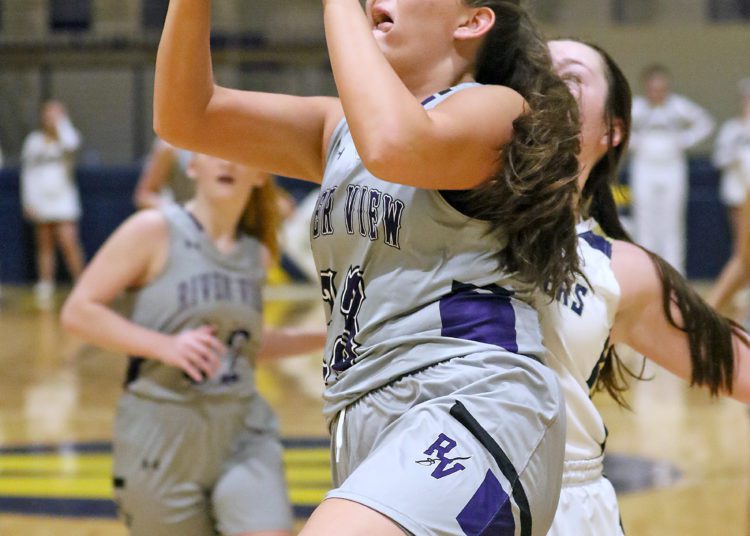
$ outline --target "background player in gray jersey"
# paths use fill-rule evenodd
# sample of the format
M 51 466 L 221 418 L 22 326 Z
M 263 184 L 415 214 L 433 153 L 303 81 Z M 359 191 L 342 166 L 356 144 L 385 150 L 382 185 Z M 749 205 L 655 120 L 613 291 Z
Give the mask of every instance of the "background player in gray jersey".
M 155 89 L 155 128 L 171 143 L 228 158 L 283 175 L 324 182 L 311 232 L 330 322 L 326 353 L 326 413 L 347 440 L 334 442 L 341 457 L 334 474 L 341 485 L 314 513 L 303 534 L 545 534 L 558 496 L 562 456 L 562 413 L 553 375 L 538 360 L 542 357 L 536 313 L 524 300 L 524 287 L 571 284 L 578 258 L 561 253 L 575 249 L 577 111 L 565 86 L 551 72 L 547 49 L 517 0 L 369 0 L 363 13 L 359 0 L 324 0 L 325 32 L 340 100 L 240 92 L 216 86 L 210 69 L 210 0 L 172 0 L 158 53 Z M 506 313 L 500 323 L 494 312 L 500 308 Z M 495 337 L 498 322 L 505 336 Z M 440 190 L 464 191 L 445 196 Z
M 750 402 L 750 351 L 743 332 L 709 308 L 676 271 L 656 256 L 631 243 L 619 222 L 611 188 L 618 176 L 618 166 L 629 139 L 631 94 L 626 78 L 613 60 L 601 49 L 574 40 L 552 41 L 550 47 L 556 70 L 568 83 L 580 106 L 582 123 L 581 172 L 580 182 L 584 199 L 584 217 L 594 217 L 602 223 L 602 231 L 617 240 L 585 230 L 581 237 L 580 254 L 584 256 L 583 271 L 588 280 L 578 282 L 584 290 L 571 297 L 563 296 L 540 312 L 545 340 L 552 352 L 550 364 L 561 377 L 568 410 L 568 446 L 561 498 L 550 536 L 613 536 L 622 534 L 614 489 L 600 471 L 606 433 L 601 418 L 589 397 L 591 390 L 606 388 L 620 401 L 626 384 L 617 374 L 619 363 L 613 348 L 615 344 L 626 344 L 692 384 L 707 387 L 714 394 L 721 392 L 744 402 Z
M 157 137 L 153 143 L 151 150 L 145 162 L 134 192 L 133 198 L 135 206 L 140 209 L 149 208 L 158 208 L 167 203 L 172 202 L 183 203 L 194 196 L 194 183 L 187 175 L 187 167 L 191 157 L 189 152 L 172 146 Z
M 323 332 L 278 331 L 262 334 L 262 291 L 268 259 L 276 253 L 275 191 L 266 174 L 208 156 L 198 154 L 188 168 L 197 185 L 197 196 L 184 207 L 172 204 L 160 211 L 142 211 L 125 222 L 100 250 L 76 286 L 62 313 L 64 327 L 94 344 L 131 355 L 125 392 L 119 403 L 114 442 L 114 484 L 120 511 L 135 536 L 239 534 L 289 535 L 291 523 L 275 416 L 256 390 L 253 361 L 256 357 L 298 354 L 322 347 Z M 110 302 L 125 289 L 133 291 L 134 310 L 129 320 L 108 307 Z

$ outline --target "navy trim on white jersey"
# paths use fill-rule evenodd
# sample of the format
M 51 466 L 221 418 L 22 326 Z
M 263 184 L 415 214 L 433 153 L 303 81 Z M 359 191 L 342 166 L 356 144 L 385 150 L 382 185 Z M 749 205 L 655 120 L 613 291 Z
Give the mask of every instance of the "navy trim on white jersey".
M 608 258 L 612 259 L 612 246 L 609 240 L 591 231 L 589 231 L 579 234 L 579 237 L 586 241 L 591 247 L 605 254 Z

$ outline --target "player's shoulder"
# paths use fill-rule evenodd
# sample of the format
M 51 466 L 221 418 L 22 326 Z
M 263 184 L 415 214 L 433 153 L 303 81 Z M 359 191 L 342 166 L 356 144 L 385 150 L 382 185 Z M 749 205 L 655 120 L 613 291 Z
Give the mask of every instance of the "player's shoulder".
M 445 99 L 444 105 L 460 105 L 482 107 L 495 106 L 514 109 L 519 113 L 523 111 L 526 105 L 526 101 L 522 95 L 510 87 L 492 84 L 477 84 L 454 92 Z
M 647 251 L 635 244 L 615 239 L 612 243 L 613 250 L 612 263 L 612 270 L 622 290 L 623 302 L 636 304 L 640 301 L 656 294 L 661 294 L 661 280 L 656 266 L 651 256 Z
M 169 226 L 167 218 L 163 210 L 157 209 L 145 209 L 137 212 L 128 218 L 121 226 L 120 232 L 135 239 L 142 238 L 146 241 L 154 241 L 160 238 L 168 236 Z

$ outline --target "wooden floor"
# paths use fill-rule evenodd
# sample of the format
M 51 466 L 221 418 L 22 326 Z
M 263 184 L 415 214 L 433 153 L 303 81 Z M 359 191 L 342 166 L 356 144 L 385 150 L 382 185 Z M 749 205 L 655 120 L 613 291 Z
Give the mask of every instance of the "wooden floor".
M 111 515 L 109 480 L 111 427 L 125 360 L 81 344 L 59 331 L 55 314 L 36 312 L 27 289 L 3 287 L 0 309 L 0 526 L 0 536 L 30 536 L 53 535 L 121 536 L 127 533 Z M 747 408 L 731 401 L 712 402 L 702 392 L 690 391 L 664 372 L 654 371 L 654 380 L 634 386 L 631 396 L 634 412 L 623 411 L 605 398 L 599 400 L 610 432 L 609 447 L 613 462 L 608 471 L 619 488 L 624 527 L 629 536 L 750 536 L 750 415 Z M 288 439 L 287 467 L 292 499 L 302 512 L 322 496 L 329 481 L 320 396 L 320 356 L 307 356 L 259 367 L 260 388 L 279 414 L 284 437 Z M 309 325 L 323 321 L 314 289 L 275 289 L 266 314 L 270 322 Z

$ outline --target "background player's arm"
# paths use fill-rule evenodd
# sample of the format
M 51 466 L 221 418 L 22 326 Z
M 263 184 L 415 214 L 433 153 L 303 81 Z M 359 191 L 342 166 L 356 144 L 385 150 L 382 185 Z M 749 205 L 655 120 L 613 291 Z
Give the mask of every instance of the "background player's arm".
M 160 192 L 169 178 L 176 163 L 176 152 L 175 148 L 161 140 L 157 139 L 140 175 L 134 194 L 134 203 L 138 209 L 157 208 L 162 204 L 162 198 Z
M 613 246 L 613 269 L 621 290 L 621 298 L 611 335 L 612 344 L 624 343 L 688 382 L 691 380 L 692 370 L 688 338 L 685 333 L 670 324 L 664 313 L 662 302 L 663 288 L 656 268 L 647 253 L 637 246 L 616 240 Z M 735 370 L 732 397 L 750 404 L 750 349 L 736 334 L 734 338 Z M 673 304 L 672 313 L 678 325 L 683 321 L 679 311 Z
M 111 309 L 108 305 L 126 289 L 145 284 L 159 272 L 165 263 L 169 245 L 168 228 L 163 216 L 156 211 L 140 212 L 128 220 L 108 239 L 85 270 L 63 307 L 61 321 L 66 330 L 99 347 L 131 355 L 161 360 L 165 363 L 180 368 L 197 381 L 214 374 L 219 367 L 219 355 L 225 351 L 224 346 L 212 335 L 212 328 L 206 326 L 173 336 L 167 335 L 136 324 Z
M 708 137 L 715 127 L 715 122 L 711 115 L 702 107 L 688 99 L 683 97 L 677 97 L 677 109 L 687 126 L 682 132 L 680 136 L 681 146 L 685 149 L 689 149 L 698 144 Z
M 465 189 L 474 187 L 484 181 L 498 168 L 498 148 L 506 144 L 512 136 L 512 123 L 523 111 L 524 99 L 512 89 L 495 86 L 485 86 L 467 89 L 447 99 L 432 110 L 426 110 L 399 78 L 380 50 L 372 34 L 372 25 L 357 0 L 327 0 L 324 10 L 326 38 L 337 88 L 355 144 L 364 164 L 371 173 L 384 180 L 427 189 Z M 478 25 L 492 23 L 485 19 L 477 21 Z
M 326 339 L 326 331 L 322 329 L 317 330 L 313 329 L 291 328 L 265 328 L 263 332 L 263 336 L 258 355 L 258 360 L 269 360 L 305 354 L 319 351 L 324 347 Z
M 275 174 L 321 182 L 325 163 L 328 138 L 343 115 L 337 99 L 325 97 L 301 97 L 232 90 L 215 85 L 210 50 L 211 0 L 171 0 L 157 56 L 154 101 L 154 127 L 158 135 L 173 145 L 240 163 Z
M 80 148 L 81 142 L 81 138 L 80 134 L 73 125 L 66 108 L 61 102 L 54 102 L 50 104 L 54 118 L 54 122 L 60 144 L 65 152 L 71 153 L 76 151 Z

